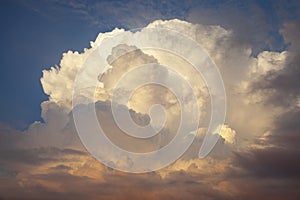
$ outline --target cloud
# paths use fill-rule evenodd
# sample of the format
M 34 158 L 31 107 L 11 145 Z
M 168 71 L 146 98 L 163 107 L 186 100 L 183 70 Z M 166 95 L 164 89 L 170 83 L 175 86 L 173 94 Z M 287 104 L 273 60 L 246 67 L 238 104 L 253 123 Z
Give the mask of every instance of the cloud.
M 249 170 L 250 174 L 258 177 L 258 178 L 262 178 L 266 177 L 271 178 L 282 178 L 299 180 L 300 176 L 299 171 L 300 164 L 299 160 L 295 159 L 295 158 L 299 157 L 299 152 L 294 149 L 272 148 L 265 149 L 253 149 L 250 153 L 240 154 L 236 154 L 238 165 L 243 168 Z
M 221 137 L 225 140 L 225 142 L 232 144 L 236 143 L 236 131 L 232 129 L 229 127 L 227 126 L 229 125 L 225 125 L 221 127 L 220 133 Z
M 255 198 L 264 199 L 279 199 L 283 198 L 290 199 L 297 199 L 299 193 L 296 188 L 299 187 L 299 156 L 298 143 L 300 134 L 298 122 L 299 108 L 299 87 L 297 78 L 298 74 L 299 58 L 298 45 L 294 38 L 297 33 L 296 25 L 287 26 L 281 31 L 284 35 L 286 42 L 291 42 L 288 49 L 281 53 L 276 53 L 264 52 L 258 55 L 258 59 L 263 59 L 265 68 L 257 75 L 252 83 L 250 84 L 251 92 L 259 96 L 259 101 L 263 103 L 268 108 L 273 110 L 273 116 L 266 134 L 256 140 L 257 144 L 242 151 L 236 152 L 233 161 L 233 165 L 238 169 L 229 173 L 229 177 L 240 177 L 231 183 L 242 190 L 242 188 L 248 188 L 248 192 L 240 195 L 245 199 L 251 199 Z M 273 189 L 275 185 L 279 189 L 275 191 Z M 254 194 L 250 191 L 256 191 Z
M 298 161 L 299 111 L 298 58 L 295 26 L 287 26 L 282 31 L 286 41 L 291 43 L 289 49 L 282 52 L 265 51 L 258 53 L 257 57 L 253 56 L 249 46 L 236 42 L 234 31 L 217 26 L 194 24 L 178 20 L 163 21 L 159 20 L 148 25 L 148 27 L 162 27 L 174 29 L 190 37 L 203 46 L 219 67 L 225 83 L 228 101 L 226 124 L 220 131 L 221 136 L 211 154 L 205 159 L 199 160 L 197 154 L 202 143 L 210 114 L 209 110 L 210 100 L 203 81 L 195 72 L 187 62 L 173 55 L 168 55 L 164 52 L 144 50 L 137 46 L 112 44 L 106 49 L 100 49 L 107 66 L 106 71 L 102 74 L 90 72 L 85 75 L 85 82 L 90 84 L 92 77 L 100 77 L 94 100 L 99 121 L 107 130 L 107 135 L 113 142 L 132 151 L 145 150 L 150 151 L 165 145 L 173 138 L 178 120 L 178 102 L 165 88 L 157 87 L 140 89 L 133 97 L 130 105 L 119 105 L 129 111 L 134 121 L 142 125 L 149 123 L 148 109 L 153 103 L 164 102 L 169 119 L 160 136 L 154 137 L 147 141 L 134 140 L 119 129 L 113 121 L 110 106 L 113 86 L 121 76 L 136 65 L 145 64 L 155 64 L 171 65 L 187 77 L 196 92 L 203 116 L 199 129 L 195 130 L 196 138 L 190 149 L 177 161 L 164 169 L 151 173 L 135 175 L 123 173 L 104 166 L 90 155 L 82 145 L 77 134 L 72 114 L 72 93 L 76 76 L 81 67 L 92 53 L 107 38 L 124 32 L 124 40 L 129 42 L 138 37 L 144 37 L 145 32 L 132 32 L 117 28 L 111 32 L 101 33 L 88 49 L 81 53 L 70 51 L 64 54 L 59 65 L 43 71 L 41 82 L 45 93 L 49 95 L 49 99 L 41 104 L 44 122 L 34 122 L 27 131 L 20 132 L 4 125 L 0 125 L 0 176 L 5 184 L 1 188 L 0 198 L 42 198 L 42 197 L 71 199 L 94 198 L 120 199 L 125 198 L 162 198 L 241 199 L 262 198 L 279 199 L 288 193 L 285 199 L 295 199 L 299 193 L 294 190 L 299 184 Z M 163 77 L 167 79 L 170 75 L 169 71 L 163 71 L 159 74 L 150 70 L 138 78 L 150 75 L 153 79 Z M 125 158 L 115 161 L 130 166 L 133 161 Z M 90 91 L 88 87 L 86 91 L 80 93 L 82 98 L 90 97 Z M 273 186 L 281 187 L 274 192 Z M 82 5 L 72 5 L 80 9 Z M 128 81 L 126 86 L 135 83 Z M 110 152 L 105 153 L 110 157 Z

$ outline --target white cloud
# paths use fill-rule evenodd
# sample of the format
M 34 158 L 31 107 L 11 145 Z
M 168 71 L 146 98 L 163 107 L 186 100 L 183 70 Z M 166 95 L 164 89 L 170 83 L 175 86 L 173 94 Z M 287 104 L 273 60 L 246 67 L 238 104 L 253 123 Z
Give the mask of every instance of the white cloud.
M 236 131 L 232 129 L 229 127 L 227 126 L 229 125 L 223 125 L 221 129 L 220 128 L 220 133 L 218 134 L 220 134 L 223 139 L 224 137 L 225 142 L 231 144 L 235 144 L 236 142 Z
M 106 49 L 100 49 L 106 61 L 107 70 L 100 79 L 100 86 L 96 89 L 95 101 L 105 102 L 111 100 L 112 88 L 121 75 L 137 65 L 148 63 L 159 63 L 165 65 L 172 66 L 174 70 L 179 71 L 191 84 L 198 98 L 198 103 L 201 108 L 202 116 L 201 127 L 204 131 L 210 116 L 210 101 L 207 89 L 203 80 L 185 60 L 166 52 L 143 49 L 139 51 L 138 47 L 127 45 L 120 45 L 121 41 L 130 43 L 135 37 L 146 37 L 142 31 L 134 33 L 120 29 L 116 29 L 111 32 L 105 33 L 100 33 L 95 42 L 91 42 L 91 48 L 87 49 L 82 53 L 73 52 L 69 51 L 63 55 L 60 65 L 44 71 L 41 81 L 45 93 L 49 95 L 49 99 L 42 104 L 42 116 L 45 123 L 35 122 L 26 132 L 26 137 L 21 137 L 17 145 L 30 147 L 54 146 L 60 148 L 66 147 L 82 149 L 79 139 L 76 132 L 71 114 L 72 108 L 72 94 L 76 75 L 88 57 L 106 38 L 115 36 L 122 33 L 122 37 Z M 177 20 L 169 21 L 156 21 L 148 25 L 148 27 L 159 27 L 170 28 L 189 36 L 197 42 L 202 45 L 219 67 L 224 79 L 228 101 L 228 109 L 226 122 L 229 126 L 224 126 L 220 134 L 225 141 L 224 145 L 220 142 L 218 145 L 230 150 L 231 146 L 241 147 L 246 143 L 251 143 L 252 139 L 266 132 L 272 125 L 272 117 L 279 112 L 263 105 L 263 99 L 257 100 L 252 98 L 245 92 L 255 79 L 272 71 L 283 70 L 288 52 L 261 52 L 256 58 L 251 56 L 251 51 L 246 47 L 237 45 L 234 41 L 233 33 L 218 26 L 199 25 Z M 168 143 L 172 137 L 179 121 L 178 111 L 179 107 L 174 96 L 165 89 L 157 87 L 155 88 L 145 87 L 132 96 L 132 102 L 126 106 L 134 111 L 135 121 L 144 122 L 147 112 L 152 103 L 163 102 L 167 109 L 167 125 L 164 137 L 154 139 L 148 143 L 138 143 L 138 141 L 131 141 L 127 138 L 117 136 L 122 133 L 113 125 L 106 109 L 102 107 L 98 112 L 102 116 L 102 121 L 113 134 L 109 136 L 117 143 L 129 146 L 133 150 L 139 150 L 143 148 L 150 150 L 160 147 Z M 150 71 L 143 76 L 152 76 L 165 77 L 170 76 L 167 71 L 161 74 Z M 194 154 L 187 153 L 186 159 L 195 158 Z M 202 143 L 203 135 L 199 135 L 198 145 Z M 87 83 L 91 78 L 92 72 L 86 76 Z M 115 62 L 111 60 L 123 54 Z M 83 96 L 92 91 L 82 92 Z M 124 55 L 124 52 L 133 51 Z M 193 106 L 188 109 L 193 110 Z
M 192 24 L 184 21 L 176 20 L 164 21 L 158 20 L 148 25 L 149 28 L 154 27 L 169 28 L 180 32 L 190 37 L 201 45 L 218 65 L 224 80 L 227 94 L 228 102 L 227 123 L 237 132 L 236 137 L 247 138 L 251 138 L 263 133 L 269 125 L 273 111 L 267 108 L 260 102 L 252 98 L 251 102 L 244 100 L 249 98 L 249 94 L 245 94 L 245 90 L 251 83 L 254 76 L 258 77 L 265 74 L 271 70 L 280 70 L 286 56 L 286 52 L 263 52 L 259 54 L 257 58 L 251 56 L 251 50 L 243 45 L 239 46 L 235 41 L 234 35 L 231 30 L 226 30 L 219 26 L 215 26 Z M 148 63 L 158 63 L 169 66 L 178 71 L 189 81 L 197 95 L 202 117 L 201 125 L 205 127 L 210 114 L 209 109 L 210 101 L 207 89 L 205 83 L 200 75 L 196 73 L 192 66 L 184 60 L 166 52 L 145 49 L 139 50 L 135 46 L 118 45 L 124 43 L 131 44 L 131 41 L 137 38 L 147 37 L 147 33 L 142 31 L 134 33 L 120 29 L 116 29 L 111 32 L 104 33 L 100 33 L 95 42 L 91 42 L 91 48 L 84 51 L 83 53 L 71 52 L 64 54 L 59 67 L 53 68 L 48 71 L 43 71 L 43 77 L 41 80 L 45 93 L 49 94 L 49 101 L 59 105 L 62 108 L 67 109 L 66 113 L 71 110 L 72 94 L 75 78 L 78 71 L 85 61 L 88 56 L 100 45 L 100 53 L 105 60 L 107 67 L 107 71 L 101 77 L 101 85 L 97 88 L 96 92 L 95 101 L 111 101 L 112 88 L 120 76 L 137 65 Z M 176 101 L 172 95 L 166 95 L 166 90 L 157 88 L 145 87 L 139 91 L 132 97 L 132 101 L 127 106 L 135 111 L 143 113 L 147 113 L 150 106 L 156 102 L 165 102 L 168 112 L 169 123 L 168 128 L 172 131 L 176 129 L 173 125 L 178 123 L 178 106 L 176 106 Z M 101 49 L 101 44 L 108 38 L 114 37 L 121 34 L 122 36 L 105 48 Z M 233 143 L 232 137 L 228 135 L 223 137 L 229 143 Z M 48 106 L 43 106 L 43 113 L 49 113 Z M 87 73 L 86 79 L 87 83 L 92 77 Z M 120 55 L 123 55 L 114 62 L 111 61 Z M 144 76 L 150 76 L 152 72 L 148 71 Z M 160 74 L 164 78 L 168 76 L 167 71 L 166 74 Z M 130 84 L 135 82 L 127 81 L 126 84 Z M 263 112 L 259 115 L 257 115 L 258 110 Z M 60 117 L 54 117 L 61 122 Z M 131 53 L 123 54 L 128 51 L 132 51 Z M 91 74 L 99 72 L 88 72 Z M 246 120 L 248 126 L 244 125 Z M 88 89 L 86 92 L 92 93 Z

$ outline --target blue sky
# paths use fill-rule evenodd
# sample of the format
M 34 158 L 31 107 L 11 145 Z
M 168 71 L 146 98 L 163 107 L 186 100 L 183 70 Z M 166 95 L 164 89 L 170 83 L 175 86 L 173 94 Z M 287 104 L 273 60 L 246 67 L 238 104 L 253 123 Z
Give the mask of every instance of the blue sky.
M 59 63 L 62 53 L 71 50 L 76 50 L 80 51 L 89 44 L 89 40 L 94 40 L 99 30 L 98 28 L 93 28 L 84 21 L 76 20 L 62 16 L 59 20 L 50 18 L 24 6 L 23 4 L 11 1 L 7 1 L 0 7 L 1 33 L 0 41 L 2 45 L 0 64 L 1 68 L 0 77 L 1 82 L 0 89 L 2 91 L 1 100 L 1 109 L 0 121 L 8 123 L 19 128 L 24 128 L 30 123 L 36 120 L 40 120 L 40 103 L 47 98 L 44 94 L 39 80 L 41 77 L 43 69 L 47 69 L 54 65 Z

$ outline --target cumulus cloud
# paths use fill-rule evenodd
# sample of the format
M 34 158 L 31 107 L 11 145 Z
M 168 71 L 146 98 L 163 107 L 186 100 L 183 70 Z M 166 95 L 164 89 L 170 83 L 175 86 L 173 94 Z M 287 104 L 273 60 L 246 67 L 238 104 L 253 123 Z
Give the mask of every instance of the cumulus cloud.
M 284 52 L 263 51 L 255 57 L 251 55 L 251 49 L 247 46 L 236 43 L 234 32 L 217 26 L 194 24 L 178 20 L 163 21 L 159 20 L 147 26 L 173 29 L 186 35 L 201 44 L 218 66 L 224 79 L 228 102 L 226 123 L 217 134 L 221 136 L 211 154 L 205 159 L 201 160 L 196 157 L 202 143 L 210 113 L 210 101 L 208 91 L 202 78 L 185 60 L 161 51 L 145 50 L 133 45 L 113 44 L 106 49 L 101 50 L 101 45 L 106 38 L 120 34 L 124 34 L 123 40 L 128 42 L 139 37 L 145 37 L 144 32 L 133 32 L 117 29 L 107 33 L 100 33 L 96 40 L 82 53 L 68 51 L 64 54 L 59 65 L 43 71 L 41 82 L 45 93 L 49 95 L 49 99 L 41 104 L 43 122 L 36 122 L 27 130 L 21 133 L 2 124 L 0 131 L 0 175 L 7 183 L 0 191 L 17 191 L 0 194 L 0 198 L 18 198 L 22 197 L 39 198 L 46 193 L 51 198 L 76 198 L 81 199 L 86 195 L 91 198 L 103 197 L 108 198 L 193 198 L 214 199 L 265 198 L 276 195 L 281 198 L 287 187 L 291 185 L 296 186 L 299 179 L 298 162 L 291 162 L 300 153 L 297 151 L 299 134 L 298 118 L 299 114 L 299 94 L 298 75 L 299 57 L 297 51 L 296 26 L 286 25 L 282 32 L 290 47 Z M 156 172 L 137 175 L 126 174 L 106 167 L 93 158 L 84 148 L 77 134 L 72 114 L 72 99 L 75 79 L 82 66 L 99 45 L 105 61 L 106 67 L 104 73 L 87 72 L 84 80 L 89 84 L 93 77 L 98 77 L 98 85 L 95 91 L 88 89 L 80 94 L 82 98 L 91 96 L 91 92 L 95 92 L 92 101 L 96 103 L 96 112 L 99 122 L 105 127 L 107 135 L 114 143 L 131 151 L 152 151 L 165 145 L 173 138 L 179 119 L 179 106 L 173 94 L 163 87 L 146 86 L 135 93 L 128 105 L 121 105 L 123 109 L 128 110 L 135 123 L 142 125 L 148 124 L 150 120 L 148 112 L 150 106 L 155 103 L 162 103 L 166 108 L 168 121 L 160 134 L 147 141 L 136 140 L 123 133 L 114 122 L 111 111 L 112 89 L 121 76 L 137 65 L 148 64 L 170 65 L 181 73 L 191 84 L 196 95 L 203 117 L 197 130 L 192 130 L 196 138 L 190 149 L 181 158 L 171 165 Z M 171 74 L 167 69 L 159 74 L 149 70 L 143 76 L 130 78 L 142 78 L 147 75 L 156 78 L 167 78 Z M 280 194 L 271 191 L 272 183 L 269 179 L 277 179 L 276 184 L 283 187 Z M 125 165 L 132 165 L 132 160 L 123 158 L 115 161 Z M 268 179 L 256 186 L 256 181 L 262 181 L 262 177 Z M 291 199 L 299 194 L 295 193 L 287 197 Z M 115 192 L 115 187 L 122 188 L 119 192 Z M 259 188 L 260 194 L 252 192 Z M 127 86 L 135 82 L 126 81 Z M 192 134 L 190 129 L 186 134 Z M 109 158 L 111 152 L 106 152 Z
M 220 133 L 219 133 L 221 136 L 225 141 L 226 142 L 232 144 L 236 143 L 235 139 L 236 135 L 236 132 L 232 129 L 227 126 L 229 125 L 223 125 L 221 129 L 220 128 Z

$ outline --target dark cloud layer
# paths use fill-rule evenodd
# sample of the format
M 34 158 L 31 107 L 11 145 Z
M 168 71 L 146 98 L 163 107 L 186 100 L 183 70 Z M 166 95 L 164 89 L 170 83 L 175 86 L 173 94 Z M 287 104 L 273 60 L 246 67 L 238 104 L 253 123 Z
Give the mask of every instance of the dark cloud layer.
M 300 151 L 295 149 L 289 150 L 291 149 L 275 148 L 267 148 L 265 149 L 255 149 L 247 153 L 240 153 L 236 154 L 236 161 L 239 166 L 249 171 L 251 176 L 253 175 L 261 179 L 265 178 L 269 178 L 280 179 L 280 178 L 287 179 L 295 179 L 298 181 L 300 178 L 300 170 L 299 172 L 300 164 L 300 160 L 294 158 L 299 158 L 300 154 Z

